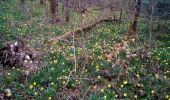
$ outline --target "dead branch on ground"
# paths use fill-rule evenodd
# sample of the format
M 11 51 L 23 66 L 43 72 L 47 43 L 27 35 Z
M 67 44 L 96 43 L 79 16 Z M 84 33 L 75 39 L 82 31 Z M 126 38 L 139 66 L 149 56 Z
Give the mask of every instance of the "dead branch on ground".
M 105 22 L 122 22 L 118 19 L 106 18 L 104 19 L 102 19 L 94 23 L 86 25 L 82 25 L 74 30 L 72 31 L 67 32 L 60 36 L 59 36 L 52 38 L 52 42 L 56 42 L 56 41 L 65 39 L 73 35 L 74 34 L 76 34 L 90 30 L 97 26 L 97 25 L 102 23 Z

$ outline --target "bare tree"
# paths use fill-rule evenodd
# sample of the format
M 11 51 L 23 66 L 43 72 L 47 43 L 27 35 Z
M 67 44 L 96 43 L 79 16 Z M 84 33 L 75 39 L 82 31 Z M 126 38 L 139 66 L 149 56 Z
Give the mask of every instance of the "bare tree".
M 141 0 L 136 0 L 136 3 L 133 15 L 133 18 L 131 22 L 130 23 L 129 30 L 128 34 L 129 32 L 129 35 L 132 35 L 136 33 L 137 29 L 137 25 L 139 17 L 141 5 Z

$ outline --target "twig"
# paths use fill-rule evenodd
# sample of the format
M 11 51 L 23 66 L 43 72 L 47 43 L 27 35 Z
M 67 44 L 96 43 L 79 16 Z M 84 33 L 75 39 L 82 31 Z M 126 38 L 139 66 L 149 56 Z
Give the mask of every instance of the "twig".
M 75 68 L 74 72 L 75 70 L 75 74 L 76 76 L 77 64 L 76 56 L 76 52 L 75 48 L 76 50 L 75 45 L 75 34 L 73 32 L 73 41 L 74 53 L 74 58 Z

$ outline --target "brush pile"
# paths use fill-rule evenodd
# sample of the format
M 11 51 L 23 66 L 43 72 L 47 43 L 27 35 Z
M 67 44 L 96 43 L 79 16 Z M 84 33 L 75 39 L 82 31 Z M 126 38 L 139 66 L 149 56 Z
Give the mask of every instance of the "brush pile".
M 0 49 L 0 65 L 1 65 L 3 69 L 13 68 L 13 67 L 21 69 L 22 73 L 26 75 L 28 75 L 33 72 L 34 72 L 38 69 L 39 63 L 39 53 L 33 49 L 30 48 L 23 44 L 18 42 L 13 42 L 15 43 L 7 43 L 1 48 Z

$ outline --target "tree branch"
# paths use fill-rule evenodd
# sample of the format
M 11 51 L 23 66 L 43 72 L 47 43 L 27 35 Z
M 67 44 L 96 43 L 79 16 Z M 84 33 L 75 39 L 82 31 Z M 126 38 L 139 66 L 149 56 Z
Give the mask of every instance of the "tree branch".
M 105 22 L 122 22 L 118 19 L 107 18 L 103 19 L 102 19 L 94 23 L 86 25 L 81 26 L 72 31 L 67 32 L 60 36 L 59 36 L 52 38 L 52 40 L 53 42 L 67 38 L 73 35 L 74 34 L 76 34 L 90 30 L 95 27 L 99 24 Z

